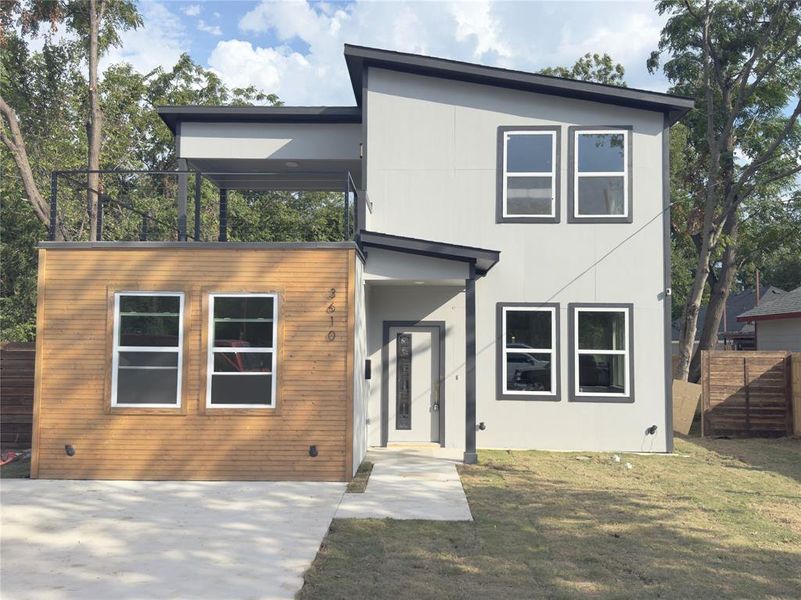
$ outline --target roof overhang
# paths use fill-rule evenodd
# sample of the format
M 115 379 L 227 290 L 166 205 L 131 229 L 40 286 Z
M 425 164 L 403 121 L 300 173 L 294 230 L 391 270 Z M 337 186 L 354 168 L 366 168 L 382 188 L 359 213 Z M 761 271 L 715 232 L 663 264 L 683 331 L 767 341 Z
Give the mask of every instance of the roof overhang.
M 795 311 L 791 312 L 751 315 L 745 314 L 737 317 L 737 322 L 748 322 L 761 321 L 785 319 L 797 318 L 801 318 L 801 311 Z
M 156 112 L 175 135 L 178 123 L 184 121 L 199 122 L 274 123 L 362 123 L 362 112 L 359 106 L 350 106 L 297 107 L 289 106 L 204 106 L 188 105 L 186 106 L 158 106 Z
M 425 256 L 474 264 L 477 276 L 483 276 L 499 261 L 500 251 L 414 238 L 399 236 L 376 232 L 366 231 L 361 231 L 357 238 L 358 245 L 364 250 L 371 247 L 385 249 L 403 253 Z
M 671 124 L 677 121 L 694 106 L 694 99 L 669 94 L 562 78 L 419 55 L 346 44 L 344 53 L 357 105 L 361 104 L 364 72 L 370 66 L 420 75 L 463 81 L 480 84 L 617 105 L 666 113 Z

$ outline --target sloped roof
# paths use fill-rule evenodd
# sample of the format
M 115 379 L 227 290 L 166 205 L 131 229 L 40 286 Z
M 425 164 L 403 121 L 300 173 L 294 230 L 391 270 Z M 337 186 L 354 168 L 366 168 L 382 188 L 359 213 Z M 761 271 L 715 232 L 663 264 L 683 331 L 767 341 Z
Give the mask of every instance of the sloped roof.
M 738 322 L 738 316 L 755 306 L 756 293 L 754 289 L 748 289 L 736 294 L 730 294 L 726 304 L 726 320 L 721 319 L 719 333 L 727 332 L 731 333 L 740 332 L 745 333 L 749 331 L 753 332 L 753 328 L 742 322 Z M 761 294 L 760 299 L 760 305 L 770 301 L 782 294 L 786 294 L 785 290 L 772 286 L 767 286 Z M 696 340 L 700 339 L 700 335 L 705 321 L 707 306 L 705 305 L 700 308 L 696 334 Z M 672 325 L 672 339 L 677 341 L 680 337 L 682 323 L 680 319 L 676 319 Z
M 440 58 L 347 44 L 345 44 L 345 57 L 357 105 L 362 103 L 362 87 L 365 69 L 370 66 L 415 74 L 559 96 L 662 112 L 668 115 L 671 123 L 677 121 L 695 105 L 692 98 L 644 90 L 570 79 L 482 65 Z
M 801 318 L 801 287 L 780 295 L 749 310 L 739 315 L 736 319 L 741 322 L 786 318 Z

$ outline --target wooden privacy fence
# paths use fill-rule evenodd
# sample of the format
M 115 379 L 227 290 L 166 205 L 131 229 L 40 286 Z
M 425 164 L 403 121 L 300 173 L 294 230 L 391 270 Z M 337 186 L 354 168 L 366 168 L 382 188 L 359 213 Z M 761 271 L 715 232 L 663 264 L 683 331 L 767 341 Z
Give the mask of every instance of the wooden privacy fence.
M 26 449 L 31 447 L 34 383 L 35 343 L 1 343 L 0 348 L 0 449 Z
M 793 435 L 793 389 L 791 352 L 760 352 L 702 351 L 702 400 L 703 406 L 702 435 L 752 437 Z

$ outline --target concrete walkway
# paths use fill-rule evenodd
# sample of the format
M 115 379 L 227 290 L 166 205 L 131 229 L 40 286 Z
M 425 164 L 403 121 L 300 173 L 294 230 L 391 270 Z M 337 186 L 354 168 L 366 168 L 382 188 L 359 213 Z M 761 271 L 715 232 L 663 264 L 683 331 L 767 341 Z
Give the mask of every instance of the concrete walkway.
M 344 494 L 335 518 L 373 518 L 416 519 L 446 521 L 470 521 L 472 517 L 455 465 L 461 461 L 462 453 L 446 449 L 426 447 L 391 447 L 371 449 L 366 458 L 375 464 L 365 492 L 360 494 Z
M 180 599 L 290 599 L 302 585 L 302 576 L 315 557 L 345 488 L 342 483 L 248 482 L 129 482 L 18 480 L 5 479 L 0 482 L 2 575 L 0 595 L 4 600 L 87 600 Z

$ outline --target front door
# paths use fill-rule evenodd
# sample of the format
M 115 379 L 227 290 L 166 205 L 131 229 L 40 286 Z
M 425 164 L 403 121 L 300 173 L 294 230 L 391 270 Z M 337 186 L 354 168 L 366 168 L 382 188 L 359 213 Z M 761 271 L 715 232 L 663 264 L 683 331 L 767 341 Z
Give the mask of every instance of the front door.
M 427 443 L 440 441 L 440 342 L 438 327 L 413 326 L 409 327 L 389 327 L 388 368 L 388 442 Z

